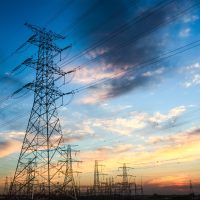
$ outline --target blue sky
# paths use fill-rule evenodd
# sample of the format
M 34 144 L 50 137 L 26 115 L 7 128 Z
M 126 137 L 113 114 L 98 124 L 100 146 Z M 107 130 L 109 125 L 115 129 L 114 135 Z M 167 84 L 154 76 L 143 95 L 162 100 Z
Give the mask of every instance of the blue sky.
M 199 186 L 198 158 L 199 148 L 199 96 L 200 73 L 199 46 L 149 65 L 151 60 L 158 57 L 171 55 L 177 51 L 167 54 L 163 54 L 200 39 L 199 5 L 195 6 L 199 1 L 143 1 L 105 1 L 73 0 L 41 1 L 9 0 L 0 2 L 0 21 L 1 31 L 0 44 L 0 71 L 1 91 L 0 98 L 2 99 L 34 79 L 35 75 L 34 70 L 26 68 L 14 76 L 3 78 L 5 74 L 21 63 L 28 57 L 37 53 L 37 48 L 27 45 L 12 55 L 15 50 L 30 37 L 32 33 L 24 24 L 26 22 L 47 28 L 66 36 L 66 39 L 57 43 L 62 47 L 72 44 L 72 48 L 62 54 L 63 61 L 56 60 L 63 70 L 68 70 L 81 66 L 70 83 L 61 87 L 66 92 L 105 79 L 107 81 L 76 94 L 69 105 L 59 108 L 59 113 L 66 143 L 77 144 L 80 151 L 78 158 L 84 161 L 79 170 L 85 171 L 81 176 L 82 184 L 92 184 L 92 171 L 95 159 L 100 159 L 106 165 L 105 170 L 109 171 L 111 175 L 115 175 L 120 162 L 128 162 L 132 167 L 139 163 L 148 163 L 139 165 L 141 170 L 130 172 L 137 176 L 136 181 L 143 177 L 147 192 L 152 193 L 156 190 L 162 193 L 175 192 L 186 192 L 188 181 L 191 178 L 195 184 Z M 0 173 L 2 184 L 5 176 L 12 176 L 15 169 L 17 156 L 19 152 L 33 101 L 33 94 L 24 90 L 18 95 L 0 104 L 0 164 L 2 169 Z M 70 96 L 65 98 L 66 103 L 70 100 Z M 161 6 L 158 10 L 154 10 L 157 5 Z M 161 164 L 155 166 L 158 160 Z M 199 193 L 199 188 L 195 188 Z M 58 84 L 62 84 L 61 80 Z

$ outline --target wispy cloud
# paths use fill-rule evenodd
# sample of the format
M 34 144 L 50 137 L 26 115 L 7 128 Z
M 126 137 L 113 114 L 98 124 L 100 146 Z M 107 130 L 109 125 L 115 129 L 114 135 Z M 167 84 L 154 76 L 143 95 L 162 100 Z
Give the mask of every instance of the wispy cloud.
M 99 47 L 101 48 L 97 48 L 88 52 L 86 52 L 86 57 L 89 58 L 96 58 L 96 57 L 104 54 L 108 52 L 110 50 L 107 48 L 103 48 Z
M 186 81 L 183 85 L 187 88 L 188 88 L 195 85 L 199 85 L 200 83 L 200 74 L 197 74 L 193 75 L 192 79 L 188 81 Z
M 71 143 L 82 140 L 86 138 L 89 138 L 94 137 L 95 139 L 95 132 L 92 127 L 87 121 L 84 121 L 84 122 L 77 124 L 70 124 L 70 121 L 69 123 L 65 123 L 63 127 L 63 134 L 64 142 L 69 144 L 70 143 Z
M 180 116 L 186 111 L 186 107 L 184 106 L 177 106 L 179 107 L 172 108 L 168 113 L 164 114 L 163 114 L 159 112 L 155 112 L 154 115 L 150 116 L 147 120 L 151 124 L 157 127 L 162 126 L 162 123 L 169 121 L 167 122 L 173 122 L 176 118 Z
M 101 102 L 104 102 L 105 100 L 113 98 L 117 94 L 113 91 L 113 87 L 115 87 L 115 86 L 108 84 L 101 84 L 101 81 L 107 81 L 110 79 L 116 80 L 121 77 L 122 79 L 126 72 L 120 69 L 116 68 L 116 69 L 111 71 L 108 66 L 106 67 L 97 67 L 89 69 L 90 68 L 85 68 L 76 75 L 75 81 L 79 83 L 86 83 L 88 84 L 93 83 L 97 81 L 98 85 L 90 88 L 93 90 L 91 91 L 90 95 L 84 96 L 79 102 L 79 103 L 84 104 L 97 104 Z M 135 86 L 138 87 L 143 87 L 143 83 L 140 82 L 140 78 L 145 78 L 147 82 L 151 85 L 151 78 L 156 79 L 155 77 L 159 78 L 160 75 L 164 73 L 165 69 L 162 67 L 158 68 L 158 69 L 150 71 L 150 70 L 143 72 L 141 72 L 141 75 L 137 77 L 138 76 L 135 76 L 129 77 L 128 83 L 127 80 L 123 80 L 126 82 L 123 84 L 127 84 L 127 90 L 128 92 L 130 86 L 131 88 L 132 86 L 128 84 L 130 80 L 131 81 L 134 82 Z M 116 84 L 118 84 L 117 81 Z
M 159 75 L 163 73 L 165 69 L 166 68 L 162 67 L 155 70 L 149 71 L 144 72 L 143 75 L 144 76 L 149 77 L 147 76 L 152 77 L 156 75 Z
M 103 78 L 109 79 L 102 84 L 97 85 L 91 89 L 95 94 L 82 100 L 83 103 L 92 104 L 108 99 L 120 96 L 138 88 L 147 87 L 151 86 L 161 80 L 161 75 L 165 74 L 170 69 L 165 66 L 155 65 L 149 66 L 148 64 L 141 65 L 160 55 L 163 51 L 164 44 L 160 45 L 164 41 L 166 41 L 166 35 L 161 31 L 156 33 L 152 33 L 155 27 L 165 23 L 173 16 L 180 12 L 180 8 L 184 10 L 186 3 L 185 2 L 180 4 L 173 2 L 164 6 L 157 12 L 153 12 L 152 8 L 146 8 L 141 11 L 140 9 L 136 8 L 130 14 L 132 18 L 136 17 L 139 13 L 141 17 L 141 20 L 135 21 L 134 26 L 130 26 L 127 24 L 121 32 L 114 37 L 108 40 L 99 47 L 98 46 L 86 54 L 88 58 L 96 58 L 100 55 L 97 60 L 97 64 L 92 64 L 92 67 L 86 66 L 84 70 L 77 76 L 76 81 L 80 83 L 90 83 L 95 80 L 99 80 Z M 92 37 L 94 40 L 98 41 L 107 36 L 113 32 L 113 27 L 118 27 L 126 22 L 127 16 L 127 12 L 120 12 L 120 18 L 116 17 L 113 22 L 113 26 L 107 26 L 100 32 L 95 32 Z M 112 4 L 114 4 L 116 8 L 125 7 L 128 5 L 123 1 L 112 1 L 102 3 L 106 5 L 98 8 L 100 13 L 104 12 L 103 8 Z M 180 33 L 183 37 L 189 34 L 190 30 L 188 29 Z M 120 75 L 114 76 L 120 71 Z M 106 17 L 106 13 L 103 17 Z
M 96 149 L 97 152 L 104 153 L 106 154 L 107 153 L 111 155 L 114 154 L 125 153 L 131 150 L 132 148 L 133 150 L 133 145 L 131 144 L 119 144 L 117 145 L 111 146 L 107 146 L 101 147 Z
M 117 69 L 113 71 L 107 70 L 109 69 L 109 65 L 104 65 L 102 64 L 98 67 L 85 67 L 81 68 L 81 70 L 77 72 L 75 77 L 74 80 L 77 83 L 83 84 L 87 84 L 94 83 L 94 82 L 106 79 L 110 79 L 114 77 L 119 77 L 123 76 L 125 72 L 119 69 Z
M 146 184 L 154 185 L 158 187 L 175 186 L 173 187 L 181 186 L 185 186 L 187 184 L 188 186 L 188 176 L 184 175 L 178 175 L 174 176 L 165 176 L 157 178 L 154 178 L 147 181 Z
M 185 138 L 185 142 L 181 142 L 174 145 L 162 146 L 158 147 L 160 148 L 152 149 L 149 153 L 145 148 L 139 152 L 137 151 L 135 146 L 131 144 L 117 145 L 103 146 L 98 148 L 91 151 L 85 151 L 81 153 L 80 157 L 85 161 L 82 165 L 82 170 L 85 170 L 86 172 L 91 171 L 89 166 L 94 165 L 94 160 L 100 158 L 106 166 L 106 169 L 118 169 L 119 163 L 127 162 L 129 166 L 133 167 L 136 169 L 144 169 L 146 173 L 153 168 L 157 172 L 162 174 L 162 167 L 159 166 L 163 166 L 176 165 L 185 166 L 186 163 L 190 163 L 195 160 L 199 159 L 199 146 L 200 144 L 199 139 L 199 135 L 197 139 L 189 140 L 186 143 L 186 136 Z M 185 178 L 185 173 L 184 176 L 179 172 L 180 168 L 174 168 L 176 175 L 172 175 L 167 173 L 159 178 L 144 178 L 148 180 L 145 184 L 157 185 L 159 187 L 164 187 L 170 185 L 178 185 L 183 182 L 174 178 L 180 175 L 180 179 L 185 179 L 182 181 L 189 180 Z M 144 144 L 144 146 L 148 147 L 152 144 Z M 179 135 L 179 139 L 181 139 L 181 135 Z
M 94 126 L 105 130 L 109 132 L 124 135 L 129 135 L 134 132 L 134 130 L 140 129 L 145 127 L 146 125 L 146 120 L 147 114 L 145 113 L 136 113 L 138 114 L 133 114 L 127 118 L 123 118 L 107 119 L 97 119 L 94 124 Z
M 120 117 L 113 119 L 97 119 L 93 122 L 93 126 L 97 127 L 112 133 L 115 133 L 123 135 L 130 135 L 136 130 L 145 128 L 149 126 L 150 125 L 154 125 L 158 127 L 162 127 L 162 124 L 167 122 L 171 122 L 180 116 L 186 111 L 186 107 L 184 106 L 177 106 L 179 107 L 172 108 L 169 112 L 164 114 L 159 112 L 158 112 L 151 114 L 143 112 L 144 113 L 133 112 L 129 113 L 127 118 L 123 117 L 125 118 Z
M 181 84 L 186 88 L 188 88 L 193 86 L 198 85 L 200 84 L 200 63 L 198 62 L 197 62 L 193 64 L 185 67 L 180 71 L 183 75 L 184 73 L 186 77 L 185 79 L 187 79 Z
M 184 14 L 183 21 L 185 23 L 189 23 L 197 21 L 199 18 L 199 16 L 198 15 L 190 14 L 186 14 L 185 16 Z
M 167 146 L 169 145 L 173 146 L 180 145 L 185 145 L 185 144 L 194 142 L 199 139 L 200 139 L 200 128 L 196 127 L 184 132 L 178 133 L 173 135 L 157 136 L 151 136 L 147 142 L 147 143 L 152 144 L 162 144 Z
M 179 34 L 179 36 L 185 38 L 183 37 L 188 37 L 190 35 L 191 29 L 190 28 L 186 28 L 182 30 L 181 30 Z
M 19 152 L 22 144 L 21 143 L 21 142 L 14 140 L 2 140 L 1 138 L 0 147 L 0 157 L 4 157 L 9 155 L 13 153 Z

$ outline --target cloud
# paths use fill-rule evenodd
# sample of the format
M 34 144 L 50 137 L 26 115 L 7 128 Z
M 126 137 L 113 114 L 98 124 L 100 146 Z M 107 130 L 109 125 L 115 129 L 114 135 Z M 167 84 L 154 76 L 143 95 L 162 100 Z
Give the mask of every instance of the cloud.
M 192 70 L 200 69 L 200 63 L 197 62 L 193 64 L 185 67 L 185 69 L 191 73 L 194 71 Z
M 105 130 L 112 133 L 116 133 L 122 135 L 130 135 L 135 130 L 144 128 L 146 125 L 146 120 L 147 114 L 145 113 L 138 113 L 130 115 L 129 116 L 128 118 L 124 118 L 106 119 L 96 119 L 94 123 L 94 126 Z
M 132 105 L 120 105 L 122 104 L 117 105 L 113 105 L 105 103 L 103 104 L 101 104 L 101 108 L 105 110 L 104 111 L 111 113 L 117 113 L 130 109 L 134 108 L 133 107 Z
M 136 152 L 134 146 L 131 148 L 128 147 L 126 151 L 114 152 L 112 150 L 118 147 L 103 147 L 96 150 L 88 151 L 81 151 L 80 159 L 84 161 L 81 166 L 81 169 L 86 173 L 90 172 L 93 173 L 93 167 L 91 170 L 91 166 L 94 166 L 94 160 L 100 159 L 102 161 L 99 163 L 105 165 L 104 170 L 112 171 L 112 176 L 115 170 L 117 170 L 120 165 L 119 162 L 123 163 L 124 162 L 129 163 L 128 166 L 135 168 L 134 173 L 138 177 L 139 173 L 143 173 L 145 185 L 151 185 L 154 187 L 160 187 L 177 186 L 181 185 L 184 181 L 188 180 L 188 176 L 185 180 L 185 173 L 182 171 L 187 171 L 187 166 L 191 163 L 199 158 L 197 153 L 199 144 L 200 145 L 199 141 L 196 141 L 196 143 L 192 143 L 186 144 L 182 146 L 162 147 L 158 149 L 149 152 L 145 150 L 140 152 Z M 152 174 L 152 169 L 154 173 L 156 171 L 155 177 L 159 176 L 159 178 L 149 178 L 148 175 Z M 195 148 L 192 149 L 190 148 L 195 144 Z M 173 166 L 173 173 L 172 175 L 171 166 Z M 178 177 L 177 181 L 175 181 L 175 177 Z M 129 172 L 130 175 L 133 172 Z M 164 169 L 164 174 L 162 173 Z M 180 179 L 184 176 L 182 180 Z M 144 175 L 147 174 L 147 177 Z M 85 176 L 85 174 L 82 175 Z
M 23 140 L 25 134 L 24 132 L 12 131 L 10 132 L 6 132 L 0 133 L 0 157 L 4 157 L 9 155 L 13 153 L 17 153 L 20 152 Z
M 180 12 L 180 5 L 182 10 L 186 4 L 182 2 L 179 6 L 177 2 L 173 2 L 153 12 L 153 8 L 147 8 L 141 9 L 137 7 L 128 14 L 125 9 L 121 9 L 122 11 L 119 16 L 118 16 L 112 20 L 112 25 L 105 24 L 104 28 L 99 31 L 92 34 L 91 44 L 94 41 L 105 40 L 106 36 L 111 36 L 111 39 L 108 40 L 99 47 L 98 46 L 92 50 L 88 51 L 86 57 L 95 58 L 97 62 L 96 68 L 94 64 L 90 67 L 86 66 L 87 69 L 83 69 L 82 80 L 82 82 L 80 76 L 77 80 L 82 83 L 91 83 L 91 77 L 96 77 L 92 80 L 99 80 L 104 77 L 109 80 L 90 89 L 95 93 L 94 98 L 88 97 L 81 102 L 86 103 L 93 103 L 112 98 L 125 94 L 136 89 L 149 86 L 161 80 L 160 77 L 170 69 L 165 66 L 163 67 L 155 64 L 151 66 L 143 64 L 162 54 L 165 44 L 161 42 L 166 40 L 165 33 L 161 31 L 156 33 L 152 33 L 157 26 L 164 24 L 173 16 Z M 91 20 L 91 27 L 101 18 L 106 18 L 109 13 L 105 13 L 105 9 L 109 9 L 127 8 L 126 2 L 122 0 L 116 1 L 113 0 L 109 1 L 102 1 L 103 6 L 98 8 L 98 10 Z M 118 27 L 122 26 L 120 34 L 115 34 L 112 38 L 112 32 Z M 139 20 L 130 20 L 139 15 Z M 104 13 L 103 17 L 98 14 L 99 13 Z M 120 75 L 115 76 L 119 71 Z M 104 66 L 101 70 L 99 66 Z M 115 8 L 111 6 L 115 4 Z M 90 28 L 86 26 L 85 29 Z M 160 45 L 162 43 L 162 49 Z
M 102 64 L 102 65 L 92 68 L 83 67 L 80 71 L 77 71 L 75 78 L 74 76 L 74 80 L 76 83 L 85 84 L 89 84 L 95 82 L 93 81 L 98 81 L 104 79 L 109 79 L 113 77 L 113 76 L 118 77 L 119 77 L 123 76 L 124 72 L 119 70 L 113 71 L 108 71 L 106 70 L 108 66 Z M 117 74 L 119 75 L 116 75 Z
M 155 144 L 150 144 L 145 143 L 142 148 L 138 152 L 138 147 L 130 143 L 126 143 L 117 145 L 108 145 L 100 147 L 95 148 L 91 150 L 81 150 L 80 159 L 84 161 L 81 166 L 81 169 L 86 173 L 93 172 L 93 167 L 91 170 L 91 166 L 94 166 L 94 160 L 101 159 L 100 164 L 105 165 L 104 170 L 107 171 L 111 170 L 112 176 L 120 165 L 119 162 L 123 163 L 124 162 L 129 163 L 128 166 L 134 168 L 134 173 L 138 177 L 140 172 L 143 177 L 144 185 L 152 189 L 153 187 L 166 189 L 170 187 L 174 186 L 174 189 L 180 189 L 188 181 L 188 177 L 186 177 L 185 172 L 189 172 L 187 167 L 193 165 L 193 161 L 199 160 L 199 154 L 200 136 L 199 127 L 192 127 L 194 128 L 178 133 L 172 135 L 172 142 L 174 139 L 173 145 L 169 142 L 166 146 L 165 140 L 168 137 L 162 136 L 160 138 L 163 144 L 155 148 Z M 85 174 L 83 174 L 84 179 L 85 181 Z M 152 173 L 156 175 L 153 177 Z M 116 173 L 120 173 L 118 170 Z M 129 172 L 130 174 L 133 172 Z
M 184 82 L 183 86 L 184 84 L 184 87 L 188 88 L 195 85 L 199 85 L 200 83 L 200 75 L 198 74 L 194 74 L 196 75 L 193 75 L 192 79 L 188 81 Z
M 110 49 L 102 48 L 98 48 L 93 50 L 92 50 L 88 52 L 86 52 L 86 57 L 91 58 L 96 58 L 96 57 L 104 54 L 108 52 L 109 50 Z
M 107 90 L 103 89 L 105 90 L 101 89 L 103 90 L 94 91 L 87 96 L 82 98 L 79 102 L 78 100 L 78 103 L 83 104 L 88 104 L 86 105 L 93 104 L 97 104 L 101 102 L 106 100 L 107 99 L 109 94 L 108 94 Z
M 191 86 L 199 85 L 200 83 L 200 74 L 199 76 L 200 70 L 200 64 L 199 62 L 195 62 L 195 63 L 182 68 L 180 71 L 180 73 L 185 75 L 185 80 L 181 85 L 185 87 L 186 88 L 193 87 Z
M 161 74 L 164 72 L 164 67 L 160 68 L 157 69 L 152 71 L 148 71 L 144 73 L 143 72 L 143 76 L 147 76 L 146 77 L 150 76 L 150 77 Z
M 173 108 L 166 114 L 162 114 L 159 112 L 153 113 L 155 114 L 151 117 L 149 117 L 148 121 L 151 123 L 157 123 L 157 124 L 165 122 L 169 120 L 171 120 L 183 114 L 183 112 L 187 111 L 186 110 L 186 107 L 184 106 L 180 106 Z
M 63 134 L 64 142 L 67 143 L 71 143 L 83 140 L 84 139 L 90 137 L 95 137 L 95 133 L 91 126 L 90 125 L 87 121 L 83 121 L 85 122 L 81 122 L 78 124 L 72 124 L 69 122 L 64 124 L 63 129 Z
M 197 140 L 199 140 L 200 138 L 200 129 L 199 127 L 195 127 L 191 129 L 180 133 L 178 133 L 171 135 L 153 136 L 149 137 L 147 144 L 156 145 L 161 145 L 173 147 L 174 146 L 181 146 L 189 144 L 191 144 Z
M 90 87 L 91 93 L 87 96 L 82 98 L 80 102 L 84 104 L 95 104 L 127 93 L 133 90 L 140 89 L 146 87 L 151 87 L 162 80 L 162 78 L 170 69 L 166 63 L 163 67 L 155 64 L 151 66 L 143 64 L 161 55 L 168 41 L 165 31 L 157 31 L 153 33 L 154 28 L 162 23 L 164 24 L 183 9 L 191 4 L 186 1 L 178 2 L 172 2 L 153 12 L 154 11 L 152 7 L 143 7 L 143 8 L 135 6 L 131 13 L 125 11 L 128 7 L 126 1 L 121 0 L 117 1 L 111 0 L 110 2 L 102 1 L 100 6 L 96 9 L 95 14 L 91 16 L 90 26 L 84 26 L 84 31 L 90 31 L 92 27 L 96 25 L 98 21 L 105 20 L 110 17 L 111 12 L 105 14 L 105 10 L 112 8 L 112 13 L 119 9 L 123 10 L 120 14 L 112 20 L 112 24 L 108 23 L 105 23 L 102 29 L 95 30 L 90 38 L 89 43 L 92 47 L 98 41 L 107 41 L 101 43 L 91 50 L 92 49 L 86 50 L 84 59 L 94 59 L 95 63 L 90 66 L 84 66 L 82 70 L 79 71 L 75 77 L 75 82 L 83 84 L 88 84 L 97 81 L 99 84 L 94 87 Z M 196 18 L 188 12 L 188 14 L 184 16 L 183 20 L 187 22 Z M 188 27 L 180 33 L 182 36 L 186 36 L 189 32 Z M 115 34 L 115 30 L 122 26 L 120 33 Z M 103 79 L 108 81 L 100 83 L 98 81 Z M 136 16 L 138 20 L 134 20 Z M 111 37 L 108 41 L 107 37 Z M 115 8 L 112 7 L 114 3 Z
M 186 14 L 185 16 L 184 14 L 183 21 L 185 23 L 189 23 L 197 21 L 199 18 L 199 16 L 190 14 Z
M 13 153 L 19 152 L 22 144 L 21 142 L 14 140 L 5 140 L 1 139 L 0 144 L 0 157 L 4 157 L 9 155 Z
M 175 186 L 173 187 L 182 186 L 186 186 L 186 183 L 188 186 L 188 177 L 185 175 L 177 175 L 175 176 L 165 176 L 157 178 L 150 179 L 150 180 L 145 183 L 147 184 L 154 185 L 158 187 Z
M 190 35 L 191 29 L 190 28 L 186 28 L 182 30 L 181 30 L 179 34 L 179 36 L 185 38 L 183 37 L 188 37 Z
M 102 153 L 109 153 L 110 155 L 113 154 L 125 153 L 131 150 L 132 148 L 133 150 L 133 145 L 131 144 L 121 144 L 112 146 L 107 146 L 101 147 L 96 149 L 97 152 Z
M 190 162 L 199 159 L 198 154 L 199 154 L 199 150 L 198 146 L 200 145 L 200 136 L 199 127 L 192 127 L 194 128 L 185 131 L 168 135 L 164 136 L 154 136 L 150 137 L 148 141 L 143 145 L 147 145 L 149 148 L 152 144 L 154 148 L 154 149 L 149 152 L 145 151 L 138 153 L 138 158 L 136 162 L 136 163 L 140 161 L 144 164 L 144 159 L 147 162 L 146 166 L 153 166 L 158 162 L 156 161 L 160 161 L 159 164 L 166 163 L 170 164 L 171 163 L 177 162 L 177 164 L 183 162 Z M 166 160 L 166 162 L 162 162 L 162 160 Z M 149 161 L 152 163 L 148 163 Z M 154 161 L 154 165 L 153 163 L 152 161 Z M 150 158 L 147 157 L 150 156 Z
M 145 128 L 152 124 L 158 126 L 156 127 L 161 127 L 165 123 L 170 123 L 174 122 L 175 124 L 174 120 L 180 116 L 186 111 L 186 107 L 184 106 L 179 106 L 169 110 L 168 113 L 164 114 L 160 113 L 161 112 L 156 112 L 152 114 L 147 113 L 143 112 L 140 113 L 136 112 L 132 112 L 128 114 L 128 117 L 122 117 L 107 119 L 96 119 L 91 122 L 92 126 L 95 127 L 105 130 L 109 132 L 118 134 L 123 135 L 131 135 L 134 131 Z

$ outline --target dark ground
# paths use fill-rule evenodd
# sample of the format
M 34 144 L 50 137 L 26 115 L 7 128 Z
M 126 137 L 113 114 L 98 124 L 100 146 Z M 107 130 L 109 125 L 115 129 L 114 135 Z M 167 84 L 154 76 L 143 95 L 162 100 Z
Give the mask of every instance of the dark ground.
M 200 196 L 196 196 L 182 195 L 153 195 L 135 196 L 137 197 L 131 196 L 121 196 L 117 195 L 115 196 L 81 196 L 77 199 L 80 200 L 200 200 Z M 9 199 L 16 200 L 28 200 L 28 199 L 24 197 L 25 198 L 9 198 L 2 195 L 0 196 L 0 200 L 11 200 Z M 58 197 L 53 197 L 52 200 L 69 200 L 71 199 L 67 197 L 63 197 L 57 198 Z M 45 198 L 33 198 L 36 200 L 48 200 Z

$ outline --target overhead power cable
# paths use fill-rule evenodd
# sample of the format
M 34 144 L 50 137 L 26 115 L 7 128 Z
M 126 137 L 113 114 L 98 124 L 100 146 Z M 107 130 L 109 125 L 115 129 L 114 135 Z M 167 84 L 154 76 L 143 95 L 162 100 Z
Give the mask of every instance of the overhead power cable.
M 190 43 L 180 47 L 164 53 L 156 57 L 144 62 L 137 65 L 133 67 L 123 71 L 121 71 L 114 73 L 113 74 L 111 77 L 107 78 L 103 78 L 92 83 L 81 87 L 74 90 L 75 93 L 82 92 L 80 91 L 85 90 L 93 87 L 99 84 L 101 84 L 105 82 L 109 81 L 118 77 L 126 72 L 131 72 L 143 67 L 147 65 L 151 65 L 156 64 L 162 61 L 163 60 L 170 58 L 177 55 L 185 52 L 192 49 L 197 47 L 200 46 L 200 40 L 197 40 Z
M 119 27 L 118 29 L 110 33 L 108 37 L 105 37 L 105 38 L 94 43 L 92 46 L 85 49 L 80 53 L 77 54 L 72 57 L 65 63 L 66 65 L 71 63 L 84 55 L 85 55 L 89 52 L 106 43 L 112 39 L 117 37 L 120 34 L 128 29 L 129 29 L 134 26 L 133 25 L 142 21 L 143 20 L 147 19 L 152 15 L 154 15 L 158 11 L 163 8 L 167 6 L 171 3 L 175 1 L 171 0 L 170 1 L 158 3 L 152 10 L 147 13 L 145 13 L 136 17 L 136 18 L 131 19 L 130 22 L 128 22 Z M 180 12 L 182 13 L 186 12 L 189 10 L 187 9 L 185 10 Z M 164 22 L 159 24 L 160 27 L 160 24 L 164 24 L 167 22 Z M 141 34 L 140 33 L 136 35 L 137 37 Z M 145 33 L 149 33 L 149 31 L 145 31 Z M 179 17 L 180 13 L 179 11 L 179 15 L 178 15 Z M 175 19 L 175 17 L 172 18 Z M 134 36 L 133 39 L 135 38 Z M 191 10 L 191 7 L 190 8 Z
M 27 40 L 17 48 L 5 58 L 4 59 L 0 61 L 0 64 L 4 64 L 2 63 L 6 62 L 17 53 L 27 45 L 30 40 L 34 37 L 34 35 L 30 37 L 29 36 L 28 40 Z
M 192 49 L 197 47 L 200 46 L 200 40 L 197 40 L 192 42 L 177 48 L 170 51 L 168 51 L 162 54 L 161 55 L 144 62 L 132 68 L 127 69 L 127 70 L 114 73 L 110 78 L 103 78 L 94 82 L 75 89 L 70 92 L 66 93 L 67 95 L 72 93 L 74 94 L 79 93 L 87 89 L 89 89 L 100 84 L 110 81 L 123 74 L 125 73 L 123 72 L 129 73 L 138 69 L 140 69 L 145 66 L 148 65 L 148 66 L 151 65 L 156 64 L 164 60 L 185 52 Z M 15 92 L 1 99 L 0 100 L 0 104 L 1 104 L 11 98 L 12 98 L 16 91 Z M 21 92 L 21 89 L 20 90 Z

